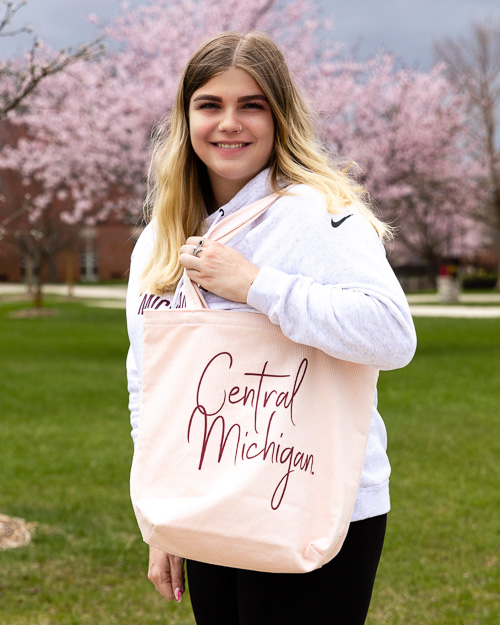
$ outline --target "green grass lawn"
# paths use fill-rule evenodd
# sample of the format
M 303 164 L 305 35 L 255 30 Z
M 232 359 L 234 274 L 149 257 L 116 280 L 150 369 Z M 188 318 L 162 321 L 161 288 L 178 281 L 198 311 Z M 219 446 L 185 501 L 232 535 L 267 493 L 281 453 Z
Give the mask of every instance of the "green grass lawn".
M 391 483 L 393 511 L 390 516 L 387 539 L 377 583 L 369 625 L 394 624 L 457 625 L 498 625 L 500 621 L 500 575 L 499 571 L 500 533 L 500 319 L 416 319 L 419 347 L 413 363 L 405 369 L 382 374 L 379 387 L 381 408 L 389 431 L 389 449 L 393 470 Z
M 58 316 L 18 320 L 9 316 L 20 304 L 4 303 L 0 305 L 0 512 L 38 523 L 33 542 L 27 547 L 0 552 L 0 625 L 100 624 L 193 624 L 188 595 L 180 606 L 165 603 L 146 579 L 147 550 L 140 537 L 129 501 L 128 481 L 132 447 L 129 431 L 124 363 L 127 344 L 123 311 L 86 308 L 78 304 L 57 304 Z M 500 320 L 417 319 L 419 350 L 412 364 L 404 370 L 380 374 L 379 403 L 388 427 L 393 476 L 391 481 L 393 510 L 390 515 L 387 538 L 367 625 L 497 625 L 500 621 L 499 597 L 500 429 Z

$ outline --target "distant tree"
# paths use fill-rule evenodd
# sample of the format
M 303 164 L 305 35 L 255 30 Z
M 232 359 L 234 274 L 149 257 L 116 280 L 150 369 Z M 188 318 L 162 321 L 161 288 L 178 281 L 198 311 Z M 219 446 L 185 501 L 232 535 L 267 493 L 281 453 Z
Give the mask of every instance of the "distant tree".
M 352 156 L 362 167 L 361 178 L 376 201 L 385 219 L 398 228 L 397 247 L 404 249 L 406 257 L 416 258 L 427 267 L 430 278 L 434 279 L 444 258 L 464 249 L 464 230 L 470 230 L 470 216 L 477 204 L 476 165 L 467 157 L 467 136 L 464 129 L 466 114 L 463 101 L 446 78 L 442 66 L 437 66 L 428 72 L 397 68 L 392 55 L 381 55 L 359 65 L 356 75 L 350 63 L 351 83 L 344 85 L 343 103 L 323 118 L 322 127 L 325 140 L 332 151 Z M 325 82 L 322 89 L 318 79 L 317 92 L 322 96 L 323 108 L 330 103 L 328 89 L 336 94 L 340 90 L 334 82 Z
M 25 279 L 26 284 L 33 297 L 33 305 L 39 309 L 42 304 L 42 281 L 53 282 L 57 280 L 56 275 L 55 259 L 57 254 L 64 251 L 66 255 L 67 280 L 69 285 L 73 278 L 73 264 L 78 248 L 78 231 L 73 225 L 62 222 L 60 218 L 61 207 L 59 202 L 52 205 L 46 210 L 34 221 L 30 219 L 34 196 L 28 190 L 19 196 L 19 185 L 15 185 L 10 190 L 15 192 L 5 198 L 5 207 L 9 212 L 8 216 L 0 220 L 0 245 L 6 249 L 17 252 L 24 261 Z
M 0 149 L 6 144 L 16 143 L 12 136 L 17 135 L 16 140 L 24 133 L 25 126 L 21 115 L 28 113 L 28 104 L 36 96 L 37 90 L 45 86 L 46 82 L 76 64 L 97 59 L 103 49 L 102 38 L 74 50 L 68 47 L 55 52 L 40 41 L 29 26 L 14 27 L 13 22 L 18 11 L 27 4 L 26 0 L 15 2 L 11 0 L 0 0 L 0 37 L 15 37 L 25 34 L 31 34 L 31 43 L 29 51 L 22 57 L 11 60 L 0 59 L 0 122 L 3 126 L 0 141 Z M 40 182 L 26 179 L 21 170 L 17 168 L 17 175 L 24 179 L 28 188 L 22 193 L 0 198 L 0 238 L 3 246 L 16 247 L 27 260 L 30 266 L 38 269 L 40 276 L 44 267 L 49 267 L 55 253 L 72 245 L 74 233 L 70 227 L 62 222 L 59 217 L 61 202 L 53 203 L 43 215 L 36 212 L 38 194 L 31 191 L 40 188 Z M 35 304 L 40 306 L 41 298 L 39 283 L 35 293 Z M 15 125 L 17 120 L 20 128 L 17 132 L 9 132 L 8 127 Z M 11 139 L 5 143 L 6 135 Z
M 0 120 L 4 118 L 9 112 L 18 108 L 43 80 L 64 70 L 78 60 L 87 60 L 96 57 L 102 49 L 100 39 L 75 50 L 68 48 L 55 52 L 42 45 L 36 35 L 32 37 L 31 49 L 23 59 L 17 59 L 13 61 L 5 60 L 0 60 Z M 3 14 L 0 18 L 0 37 L 13 37 L 32 32 L 32 28 L 28 26 L 12 28 L 11 24 L 17 12 L 28 3 L 24 0 L 16 3 L 11 0 L 0 0 L 0 11 L 3 10 Z
M 470 34 L 466 37 L 448 38 L 434 45 L 437 58 L 446 63 L 448 77 L 465 97 L 468 111 L 467 125 L 469 129 L 471 139 L 469 143 L 474 157 L 482 164 L 481 181 L 485 191 L 483 201 L 478 207 L 477 216 L 494 234 L 500 264 L 500 21 L 481 24 L 477 23 L 472 25 Z M 498 284 L 500 287 L 500 266 Z
M 0 174 L 2 192 L 0 196 L 0 245 L 4 254 L 13 253 L 22 260 L 24 268 L 24 279 L 29 290 L 33 295 L 33 304 L 39 308 L 42 302 L 41 284 L 43 280 L 54 281 L 56 273 L 55 261 L 56 255 L 63 251 L 66 255 L 67 278 L 71 278 L 71 271 L 79 241 L 77 228 L 61 220 L 60 216 L 65 207 L 64 197 L 56 198 L 43 212 L 36 209 L 36 201 L 41 189 L 40 184 L 21 177 L 20 172 L 16 170 L 10 171 L 2 170 Z M 16 137 L 16 127 L 3 124 L 0 128 L 0 142 L 14 142 Z

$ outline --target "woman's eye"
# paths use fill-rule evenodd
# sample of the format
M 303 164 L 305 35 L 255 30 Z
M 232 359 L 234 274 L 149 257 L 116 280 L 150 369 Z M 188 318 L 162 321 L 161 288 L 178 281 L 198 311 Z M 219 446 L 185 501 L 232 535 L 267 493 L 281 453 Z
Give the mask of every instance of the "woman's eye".
M 198 106 L 198 110 L 218 110 L 222 108 L 222 106 L 220 103 L 209 101 L 204 102 L 200 102 Z M 264 110 L 265 107 L 260 102 L 254 101 L 256 102 L 246 102 L 241 106 L 241 110 Z

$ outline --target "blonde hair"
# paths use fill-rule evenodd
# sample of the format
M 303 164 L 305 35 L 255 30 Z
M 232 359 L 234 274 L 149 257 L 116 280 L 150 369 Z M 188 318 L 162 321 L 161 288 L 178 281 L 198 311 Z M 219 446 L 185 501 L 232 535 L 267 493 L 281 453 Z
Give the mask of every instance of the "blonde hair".
M 213 196 L 206 168 L 192 148 L 189 133 L 189 106 L 192 95 L 213 77 L 233 67 L 243 69 L 253 78 L 267 98 L 275 121 L 274 148 L 269 161 L 271 188 L 278 193 L 283 183 L 307 184 L 321 192 L 325 197 L 328 210 L 332 213 L 342 212 L 347 206 L 364 215 L 372 224 L 382 239 L 390 235 L 390 228 L 378 219 L 371 208 L 368 195 L 347 173 L 347 168 L 342 169 L 331 167 L 327 153 L 317 143 L 309 109 L 292 80 L 283 55 L 269 36 L 258 32 L 244 34 L 225 32 L 214 37 L 203 44 L 193 56 L 185 68 L 171 113 L 155 130 L 147 193 L 144 209 L 146 219 L 154 222 L 156 232 L 155 247 L 142 275 L 142 286 L 145 291 L 160 294 L 175 288 L 182 274 L 182 268 L 179 263 L 179 250 L 188 237 L 200 234 L 206 208 L 215 209 Z

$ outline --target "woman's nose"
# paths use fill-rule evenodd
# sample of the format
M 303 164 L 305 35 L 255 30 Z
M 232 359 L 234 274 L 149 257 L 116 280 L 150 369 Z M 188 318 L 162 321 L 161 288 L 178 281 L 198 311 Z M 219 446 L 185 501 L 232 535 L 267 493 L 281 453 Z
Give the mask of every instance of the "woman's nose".
M 218 127 L 219 131 L 224 132 L 239 132 L 241 129 L 241 125 L 235 113 L 231 111 L 226 111 L 222 116 L 219 122 Z

